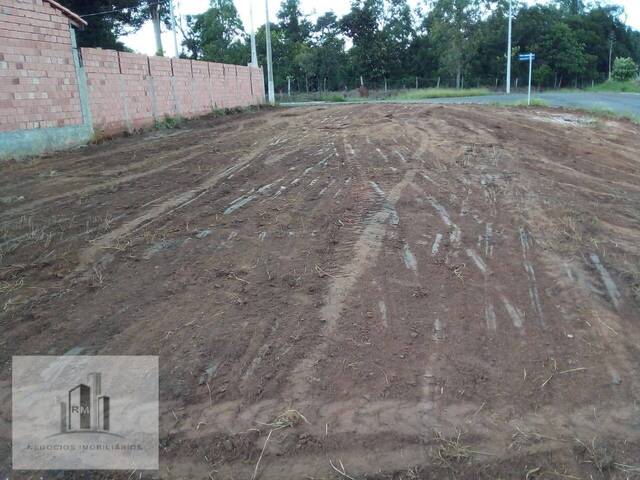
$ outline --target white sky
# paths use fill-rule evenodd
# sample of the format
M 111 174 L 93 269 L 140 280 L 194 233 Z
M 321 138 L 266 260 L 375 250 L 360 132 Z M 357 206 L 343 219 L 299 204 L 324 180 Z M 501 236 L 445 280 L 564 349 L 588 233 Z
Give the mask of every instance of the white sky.
M 339 17 L 348 12 L 350 7 L 350 0 L 301 0 L 301 13 L 313 16 L 322 14 L 327 11 L 331 10 Z M 136 33 L 120 38 L 128 47 L 137 52 L 152 55 L 156 52 L 152 25 L 148 22 Z M 265 23 L 265 5 L 264 0 L 233 0 L 242 19 L 246 31 L 250 31 L 250 4 L 253 5 L 254 29 Z M 626 23 L 636 29 L 640 30 L 640 0 L 607 0 L 611 3 L 622 5 L 626 12 Z M 178 14 L 182 15 L 202 13 L 209 7 L 209 0 L 174 0 L 174 5 Z M 174 55 L 173 39 L 170 32 L 164 32 L 162 36 L 163 46 L 168 55 Z M 280 0 L 269 0 L 270 18 L 272 22 L 276 22 L 276 13 L 280 5 Z M 410 5 L 414 7 L 425 4 L 423 0 L 409 0 Z M 527 0 L 528 4 L 541 3 L 546 3 L 545 0 Z M 178 44 L 181 44 L 181 37 L 178 32 Z

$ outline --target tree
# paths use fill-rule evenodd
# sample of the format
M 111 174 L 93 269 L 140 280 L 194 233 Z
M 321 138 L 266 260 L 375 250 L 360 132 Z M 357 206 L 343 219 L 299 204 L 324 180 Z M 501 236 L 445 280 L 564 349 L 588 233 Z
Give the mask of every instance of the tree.
M 584 10 L 584 4 L 583 0 L 555 0 L 555 4 L 562 10 L 570 14 L 576 15 L 582 13 Z
M 311 29 L 311 24 L 302 15 L 299 6 L 299 0 L 283 0 L 280 9 L 277 14 L 277 17 L 280 21 L 280 25 L 287 40 L 292 43 L 300 43 L 306 41 L 309 36 Z
M 638 73 L 638 68 L 635 62 L 630 58 L 616 58 L 614 62 L 613 71 L 613 79 L 617 81 L 626 81 L 634 79 Z
M 380 26 L 383 20 L 384 4 L 383 0 L 353 0 L 350 12 L 341 19 L 340 23 L 342 32 L 352 40 L 353 45 L 348 54 L 354 63 L 354 67 L 357 75 L 365 76 L 378 81 L 386 76 L 384 57 L 384 41 Z
M 345 44 L 344 40 L 339 35 L 340 32 L 337 18 L 333 12 L 328 12 L 318 18 L 312 32 L 313 34 L 312 47 L 316 51 L 315 60 L 317 64 L 316 72 L 319 82 L 323 82 L 323 89 L 325 79 L 329 89 L 335 90 L 340 88 L 343 83 L 344 75 L 344 66 L 346 62 L 346 55 L 344 54 Z
M 276 15 L 279 20 L 278 29 L 282 36 L 284 43 L 282 46 L 284 50 L 281 60 L 287 73 L 287 77 L 291 77 L 299 90 L 302 83 L 300 79 L 305 78 L 305 85 L 308 85 L 308 80 L 309 72 L 304 70 L 302 65 L 306 65 L 308 69 L 310 65 L 306 60 L 300 63 L 299 58 L 311 58 L 307 54 L 313 56 L 316 52 L 307 52 L 307 49 L 310 45 L 310 36 L 312 25 L 302 14 L 299 7 L 299 0 L 283 0 L 280 8 Z
M 202 14 L 187 17 L 187 30 L 183 44 L 188 49 L 191 58 L 227 63 L 246 63 L 249 54 L 242 22 L 232 0 L 212 0 L 210 8 Z
M 421 10 L 412 11 L 407 0 L 351 0 L 351 10 L 341 18 L 330 12 L 322 14 L 313 25 L 300 9 L 300 0 L 281 0 L 277 23 L 271 26 L 275 86 L 282 91 L 290 78 L 294 89 L 303 90 L 339 89 L 363 77 L 371 88 L 388 82 L 392 85 L 413 85 L 412 76 L 452 79 L 459 89 L 466 82 L 497 87 L 504 77 L 506 68 L 507 0 L 427 0 L 424 15 Z M 554 0 L 544 5 L 527 6 L 525 0 L 513 0 L 515 9 L 512 56 L 520 52 L 535 52 L 537 56 L 533 77 L 539 86 L 562 86 L 572 79 L 578 86 L 581 81 L 605 79 L 609 68 L 609 57 L 629 57 L 637 64 L 640 60 L 640 33 L 624 24 L 621 7 L 602 4 L 598 1 Z M 213 0 L 210 10 L 199 16 L 189 17 L 184 42 L 190 57 L 244 64 L 249 58 L 248 40 L 231 0 Z M 123 20 L 124 29 L 134 29 L 138 18 L 148 14 L 148 5 L 155 0 L 139 0 L 131 18 Z M 256 33 L 259 62 L 265 63 L 265 30 L 262 26 Z M 511 71 L 515 77 L 525 79 L 529 65 L 514 61 Z
M 477 47 L 474 36 L 475 30 L 480 18 L 480 0 L 431 0 L 432 9 L 425 21 L 427 30 L 433 37 L 436 43 L 440 46 L 439 50 L 442 58 L 441 65 L 446 72 L 455 75 L 456 81 L 456 88 L 461 88 L 462 77 L 465 65 L 472 57 Z
M 382 30 L 382 37 L 384 69 L 388 76 L 401 77 L 408 75 L 412 69 L 410 66 L 409 56 L 409 50 L 412 41 L 415 36 L 415 32 L 411 10 L 406 0 L 388 0 L 384 14 L 384 26 Z
M 167 2 L 169 0 L 144 0 L 139 2 L 142 9 L 147 12 L 148 17 L 151 21 L 154 29 L 154 35 L 156 46 L 156 55 L 163 56 L 164 52 L 161 35 L 161 23 L 169 23 L 169 8 Z
M 60 4 L 81 16 L 87 15 L 84 19 L 89 23 L 85 29 L 77 31 L 77 42 L 80 47 L 97 47 L 120 50 L 125 50 L 124 44 L 118 40 L 118 37 L 139 29 L 145 21 L 145 16 L 141 9 L 139 0 L 59 0 Z
M 574 32 L 564 23 L 558 22 L 552 28 L 550 32 L 543 37 L 540 47 L 540 55 L 549 65 L 558 77 L 557 87 L 562 87 L 563 78 L 570 77 L 576 77 L 583 74 L 590 60 L 584 52 L 584 46 L 578 41 Z

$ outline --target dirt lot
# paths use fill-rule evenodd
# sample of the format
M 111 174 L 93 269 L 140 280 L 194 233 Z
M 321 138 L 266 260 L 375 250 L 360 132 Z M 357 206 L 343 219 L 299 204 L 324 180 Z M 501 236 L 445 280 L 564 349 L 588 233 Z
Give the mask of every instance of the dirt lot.
M 161 438 L 161 478 L 251 478 L 266 441 L 257 476 L 262 479 L 393 478 L 633 478 L 640 470 L 640 128 L 631 124 L 542 109 L 530 111 L 477 106 L 363 105 L 276 110 L 189 122 L 179 129 L 144 134 L 30 161 L 0 164 L 0 439 L 0 474 L 11 477 L 11 356 L 17 354 L 148 354 L 160 356 Z M 89 477 L 130 478 L 128 472 Z

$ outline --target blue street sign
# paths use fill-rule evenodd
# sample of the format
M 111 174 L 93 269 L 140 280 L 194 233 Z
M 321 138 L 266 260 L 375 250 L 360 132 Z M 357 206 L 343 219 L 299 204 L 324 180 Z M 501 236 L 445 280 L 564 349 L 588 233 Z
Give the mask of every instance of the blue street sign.
M 519 60 L 522 61 L 530 61 L 535 59 L 535 54 L 533 53 L 529 53 L 527 54 L 520 54 L 519 56 Z

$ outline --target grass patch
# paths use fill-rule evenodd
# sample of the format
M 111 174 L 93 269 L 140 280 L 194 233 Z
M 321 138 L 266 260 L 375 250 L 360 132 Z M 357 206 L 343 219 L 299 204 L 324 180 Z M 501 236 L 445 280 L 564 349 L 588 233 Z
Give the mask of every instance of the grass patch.
M 318 101 L 336 103 L 344 102 L 348 100 L 352 101 L 359 99 L 356 97 L 346 99 L 346 95 L 341 92 L 328 92 L 324 93 L 318 92 L 311 92 L 309 93 L 295 93 L 290 96 L 284 95 L 278 97 L 278 102 L 293 103 L 302 102 L 311 102 Z
M 599 84 L 587 89 L 587 91 L 594 92 L 606 92 L 629 93 L 640 93 L 640 81 L 635 80 L 625 81 L 624 82 L 612 80 Z
M 176 117 L 169 116 L 165 116 L 163 120 L 155 120 L 155 129 L 170 129 L 179 128 L 181 122 L 180 118 Z
M 462 89 L 425 88 L 427 89 L 408 90 L 399 93 L 393 98 L 403 100 L 415 100 L 439 98 L 451 98 L 460 97 L 481 96 L 490 95 L 491 93 L 488 89 L 484 88 Z
M 626 119 L 637 125 L 640 125 L 640 116 L 634 114 L 622 112 L 617 112 L 609 109 L 601 108 L 591 108 L 587 109 L 581 108 L 577 108 L 565 107 L 568 109 L 583 113 L 589 114 L 595 117 L 614 120 Z
M 609 109 L 601 108 L 586 108 L 570 106 L 557 107 L 547 104 L 544 100 L 536 99 L 532 99 L 531 106 L 542 107 L 547 107 L 551 109 L 566 110 L 564 111 L 579 113 L 591 116 L 595 118 L 614 120 L 627 120 L 636 125 L 640 125 L 640 116 L 625 112 L 617 112 Z M 486 104 L 494 107 L 511 108 L 520 108 L 527 107 L 527 102 L 525 100 L 515 103 L 508 103 L 492 102 Z
M 435 432 L 435 440 L 437 447 L 434 452 L 434 459 L 441 465 L 450 468 L 455 464 L 457 464 L 469 461 L 472 457 L 473 451 L 467 446 L 461 443 L 461 435 L 460 431 L 455 438 L 451 439 L 446 438 L 439 432 Z
M 523 100 L 515 103 L 514 105 L 518 107 L 529 107 L 527 106 L 536 107 L 548 107 L 549 105 L 547 102 L 541 99 L 536 98 L 532 98 L 531 103 L 529 106 L 527 100 Z
M 321 101 L 332 102 L 345 102 L 346 98 L 342 95 L 337 93 L 333 94 L 329 94 L 320 96 Z

